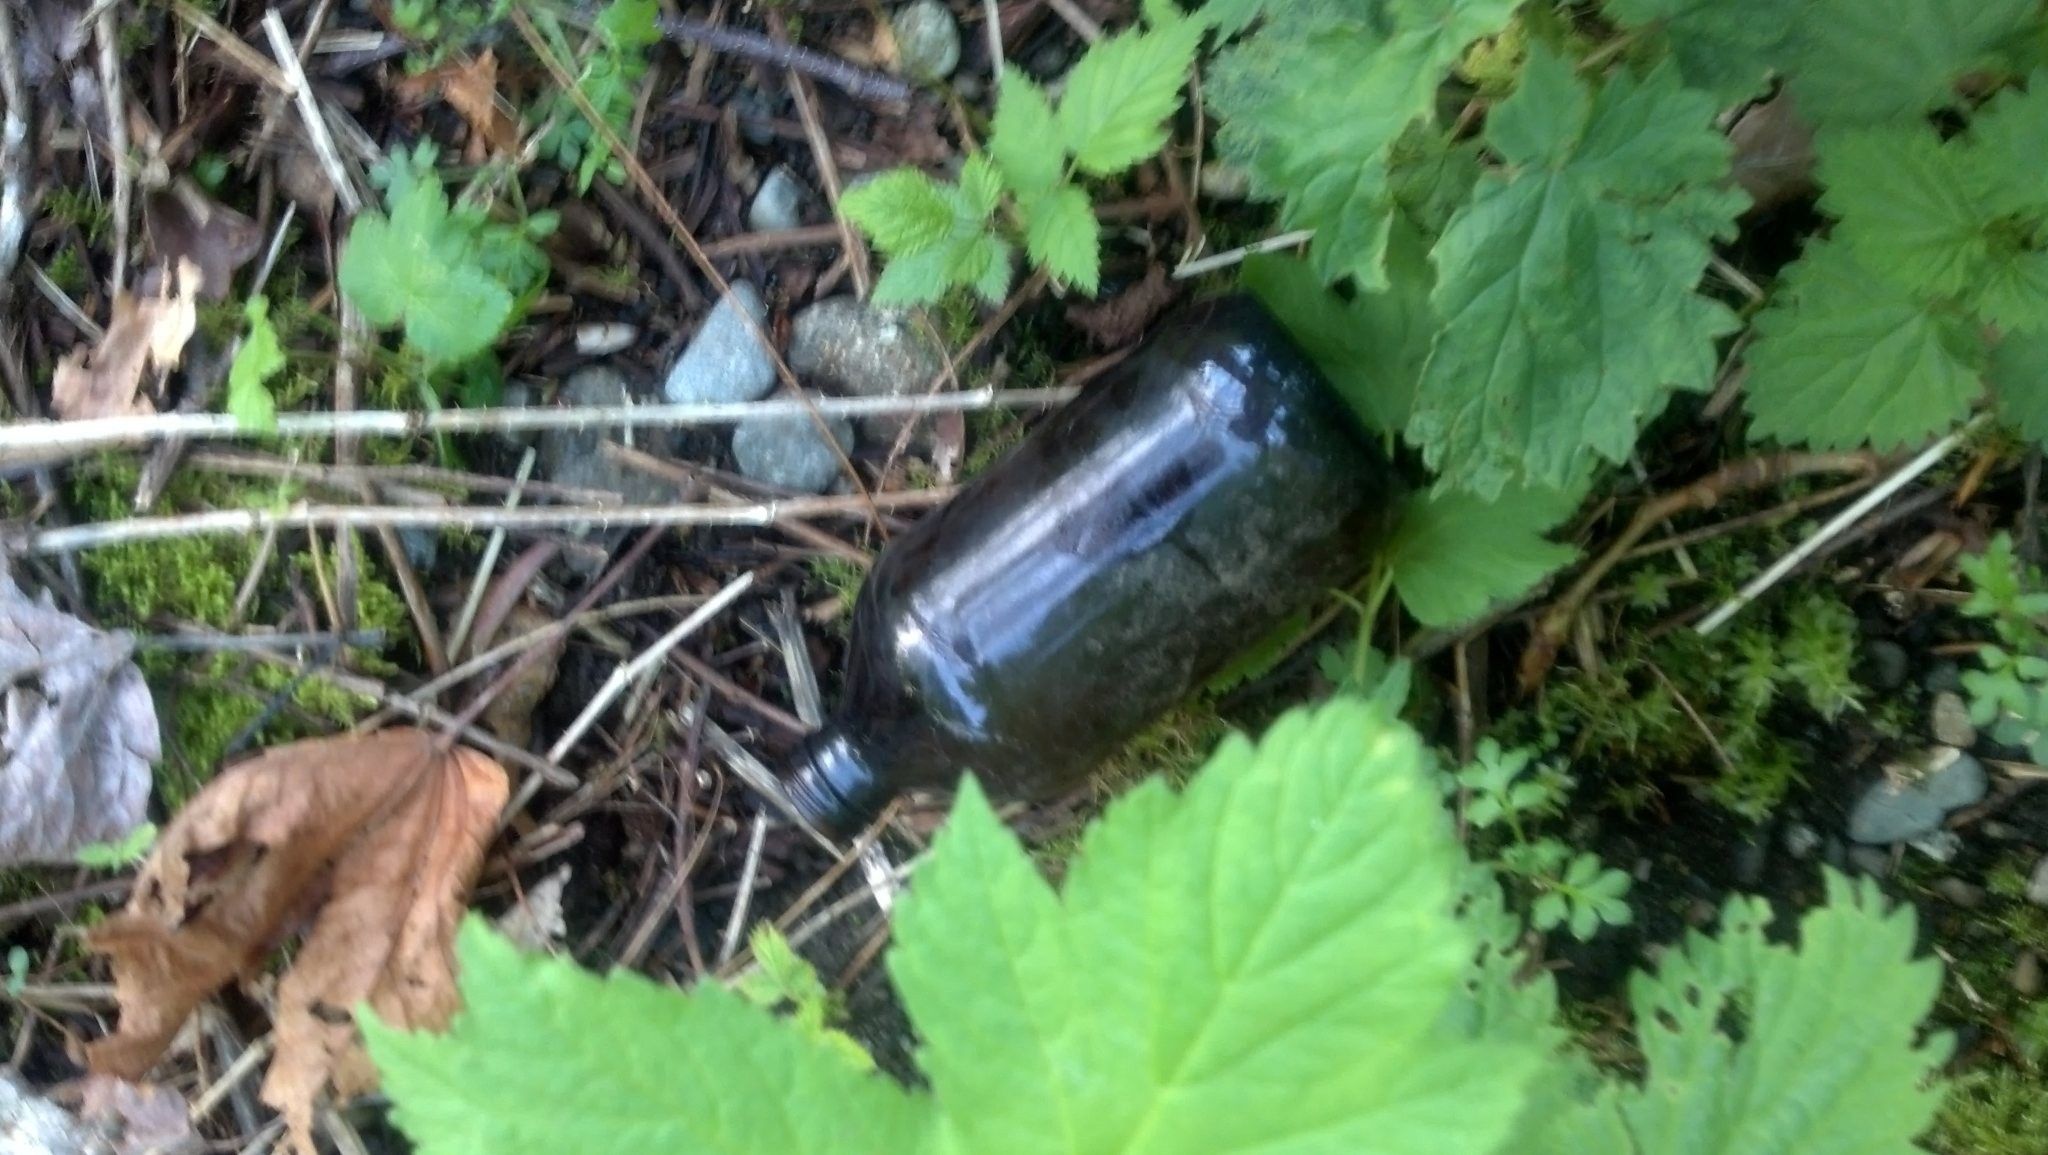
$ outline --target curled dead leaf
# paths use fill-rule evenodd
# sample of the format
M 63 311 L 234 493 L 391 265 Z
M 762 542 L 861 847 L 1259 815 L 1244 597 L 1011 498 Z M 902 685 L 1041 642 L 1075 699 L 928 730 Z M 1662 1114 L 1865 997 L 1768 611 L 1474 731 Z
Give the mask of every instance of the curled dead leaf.
M 155 407 L 140 394 L 146 379 L 157 381 L 176 366 L 196 328 L 196 300 L 205 279 L 198 265 L 183 257 L 177 261 L 177 276 L 161 278 L 160 291 L 143 295 L 116 294 L 110 321 L 101 340 L 91 348 L 81 345 L 59 361 L 52 379 L 52 410 L 65 420 L 153 413 Z
M 88 943 L 111 960 L 121 1014 L 118 1032 L 87 1048 L 93 1071 L 134 1079 L 149 1071 L 195 1006 L 225 984 L 260 970 L 270 950 L 310 914 L 311 926 L 278 987 L 275 1054 L 261 1093 L 281 1112 L 300 1151 L 312 1155 L 313 1101 L 329 1082 L 343 1099 L 374 1087 L 376 1075 L 361 1047 L 351 1012 L 365 1001 L 387 1022 L 407 1028 L 440 1029 L 460 1005 L 454 980 L 453 939 L 509 787 L 501 765 L 469 748 L 441 749 L 434 734 L 402 727 L 369 735 L 316 739 L 278 747 L 223 772 L 173 819 L 140 873 L 128 907 L 91 932 Z
M 493 49 L 487 49 L 477 56 L 452 61 L 397 82 L 398 93 L 407 100 L 422 101 L 436 93 L 470 126 L 472 151 L 480 156 L 486 151 L 507 155 L 518 149 L 518 124 L 499 100 L 497 88 L 498 63 Z
M 1086 334 L 1093 344 L 1104 349 L 1120 348 L 1136 341 L 1151 324 L 1178 295 L 1178 288 L 1162 265 L 1154 264 L 1149 268 L 1145 277 L 1108 300 L 1070 305 L 1066 311 L 1067 319 Z
M 200 294 L 212 302 L 226 299 L 234 272 L 261 252 L 264 237 L 253 219 L 214 200 L 192 179 L 180 176 L 164 189 L 152 191 L 144 198 L 144 218 L 152 249 L 166 261 L 190 260 L 201 270 Z

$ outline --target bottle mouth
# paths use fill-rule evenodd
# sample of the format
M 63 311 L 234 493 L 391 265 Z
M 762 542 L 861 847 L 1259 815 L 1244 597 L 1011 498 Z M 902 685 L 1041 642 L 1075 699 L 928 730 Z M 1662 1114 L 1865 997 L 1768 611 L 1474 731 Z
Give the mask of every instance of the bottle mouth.
M 874 774 L 843 734 L 829 729 L 807 737 L 781 776 L 781 786 L 799 817 L 826 835 L 841 838 L 857 831 L 875 819 L 888 801 Z

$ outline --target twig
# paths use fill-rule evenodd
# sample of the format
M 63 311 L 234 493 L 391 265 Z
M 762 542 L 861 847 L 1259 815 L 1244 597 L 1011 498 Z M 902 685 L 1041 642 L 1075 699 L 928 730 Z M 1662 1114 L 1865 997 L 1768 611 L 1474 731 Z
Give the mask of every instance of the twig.
M 104 339 L 105 329 L 63 291 L 40 265 L 30 262 L 28 269 L 31 283 L 42 295 L 81 335 L 87 341 L 96 343 Z
M 546 756 L 548 762 L 558 765 L 623 689 L 631 682 L 660 663 L 670 650 L 709 622 L 752 586 L 755 575 L 746 571 L 724 586 L 720 591 L 634 659 L 617 667 L 591 698 L 583 710 L 550 748 Z
M 827 225 L 803 226 L 787 229 L 750 232 L 727 238 L 705 242 L 703 248 L 708 257 L 715 259 L 776 252 L 845 242 L 846 236 L 841 223 Z
M 739 881 L 738 894 L 726 926 L 714 966 L 722 968 L 728 964 L 736 951 L 751 903 L 767 826 L 766 816 L 756 815 L 752 827 Z
M 1867 453 L 1841 454 L 1784 453 L 1755 457 L 1732 463 L 1687 486 L 1643 502 L 1628 525 L 1549 608 L 1535 626 L 1521 660 L 1518 681 L 1524 693 L 1541 684 L 1583 606 L 1605 577 L 1651 529 L 1680 512 L 1710 508 L 1732 493 L 1775 485 L 1791 477 L 1820 472 L 1868 472 L 1876 467 L 1876 459 Z
M 1104 29 L 1072 0 L 1046 0 L 1047 6 L 1056 14 L 1086 43 L 1093 44 L 1104 36 Z
M 274 1045 L 274 1035 L 266 1034 L 244 1049 L 210 1086 L 192 1102 L 187 1116 L 194 1125 L 203 1122 L 216 1106 L 247 1078 L 270 1053 Z
M 1249 256 L 1292 248 L 1309 242 L 1314 237 L 1314 230 L 1296 230 L 1182 264 L 1173 271 L 1172 275 L 1175 280 L 1183 280 L 1238 264 Z
M 639 428 L 728 425 L 756 419 L 795 416 L 814 411 L 827 416 L 854 417 L 995 408 L 1042 408 L 1064 404 L 1079 393 L 1074 388 L 997 390 L 984 388 L 932 396 L 879 396 L 766 399 L 741 403 L 600 406 L 569 408 L 444 409 L 435 411 L 359 410 L 348 413 L 279 413 L 273 434 L 253 433 L 231 414 L 175 414 L 14 423 L 0 427 L 0 468 L 13 463 L 14 457 L 58 451 L 76 454 L 145 443 L 176 435 L 213 440 L 341 435 L 403 437 L 442 433 L 509 432 L 613 426 Z
M 351 216 L 361 211 L 362 201 L 343 163 L 302 66 L 296 49 L 291 43 L 279 12 L 273 8 L 265 12 L 262 23 L 273 52 L 289 85 L 316 156 L 326 173 L 344 210 Z
M 872 276 L 866 248 L 841 207 L 842 188 L 837 166 L 817 109 L 817 98 L 804 74 L 792 69 L 786 77 L 787 87 L 798 112 L 828 203 L 840 232 L 842 248 L 853 277 L 857 296 L 864 301 L 872 290 Z M 769 27 L 777 42 L 787 44 L 786 23 L 779 10 L 769 6 L 765 11 Z
M 841 89 L 856 98 L 891 103 L 908 102 L 912 88 L 902 80 L 856 67 L 846 61 L 748 31 L 681 17 L 662 17 L 656 25 L 669 40 L 701 44 L 716 51 L 734 54 L 815 78 Z
M 990 68 L 992 75 L 1000 79 L 1005 70 L 1005 56 L 998 0 L 982 0 L 984 30 L 987 37 L 990 56 Z
M 107 120 L 107 139 L 114 182 L 113 205 L 114 244 L 111 286 L 117 294 L 126 289 L 126 282 L 133 186 L 125 94 L 122 79 L 118 26 L 113 8 L 109 7 L 99 12 L 95 28 L 103 109 Z
M 12 6 L 0 5 L 0 101 L 5 103 L 4 113 L 0 113 L 0 303 L 10 299 L 13 274 L 21 254 L 30 222 L 30 179 L 31 151 L 28 145 L 29 98 L 22 74 L 22 57 L 16 38 Z
M 1913 480 L 1932 467 L 1966 440 L 1986 419 L 1981 413 L 1962 427 L 1933 444 L 1817 530 L 1804 541 L 1718 607 L 1694 628 L 1701 637 L 1712 633 L 1802 563 L 1808 557 Z
M 822 697 L 816 673 L 809 656 L 793 589 L 784 588 L 780 599 L 771 606 L 769 614 L 790 680 L 792 697 L 797 715 L 808 727 L 815 728 L 823 724 Z
M 252 78 L 281 94 L 290 95 L 295 90 L 291 80 L 259 52 L 212 16 L 188 0 L 174 0 L 172 10 L 197 32 L 220 48 L 223 55 Z
M 451 655 L 461 653 L 463 649 L 506 539 L 506 531 L 501 527 L 492 531 L 468 593 L 449 638 L 447 648 Z M 516 476 L 516 484 L 506 495 L 504 505 L 506 509 L 516 508 L 521 497 L 523 485 L 531 475 L 536 459 L 535 450 L 529 448 L 524 451 Z

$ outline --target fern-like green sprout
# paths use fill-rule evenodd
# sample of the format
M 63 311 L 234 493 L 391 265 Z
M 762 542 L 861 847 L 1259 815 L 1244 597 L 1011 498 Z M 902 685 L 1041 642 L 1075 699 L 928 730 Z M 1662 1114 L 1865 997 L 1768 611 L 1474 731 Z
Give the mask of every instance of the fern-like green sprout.
M 1958 564 L 1972 588 L 1962 613 L 1989 623 L 1998 641 L 1981 646 L 1976 656 L 1982 668 L 1964 672 L 1962 679 L 1974 723 L 1990 728 L 1997 741 L 2026 746 L 2037 761 L 2048 761 L 2048 631 L 2042 624 L 2048 617 L 2048 583 L 2038 568 L 2022 565 L 2016 555 L 2010 535 L 2002 532 L 1992 539 L 1983 553 L 1962 558 Z

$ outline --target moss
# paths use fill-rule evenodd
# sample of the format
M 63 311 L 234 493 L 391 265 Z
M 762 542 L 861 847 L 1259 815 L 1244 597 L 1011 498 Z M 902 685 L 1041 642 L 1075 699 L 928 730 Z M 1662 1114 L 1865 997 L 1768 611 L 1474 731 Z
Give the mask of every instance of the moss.
M 1928 1139 L 1930 1147 L 1941 1155 L 2040 1155 L 2048 1150 L 2048 1081 L 2041 1074 L 2008 1067 L 1974 1072 L 1953 1082 Z
M 142 666 L 155 695 L 164 730 L 165 757 L 157 769 L 156 785 L 160 801 L 173 813 L 215 774 L 224 760 L 234 753 L 328 733 L 358 721 L 376 707 L 373 699 L 340 689 L 316 676 L 302 677 L 285 667 L 226 654 L 192 655 L 144 654 Z
M 102 240 L 113 222 L 110 206 L 89 188 L 60 186 L 52 189 L 43 202 L 42 211 L 44 217 L 78 227 L 89 242 L 96 244 Z
M 858 595 L 868 571 L 847 559 L 829 556 L 818 556 L 806 560 L 805 567 L 812 580 L 827 592 L 840 598 L 845 605 L 850 607 Z

